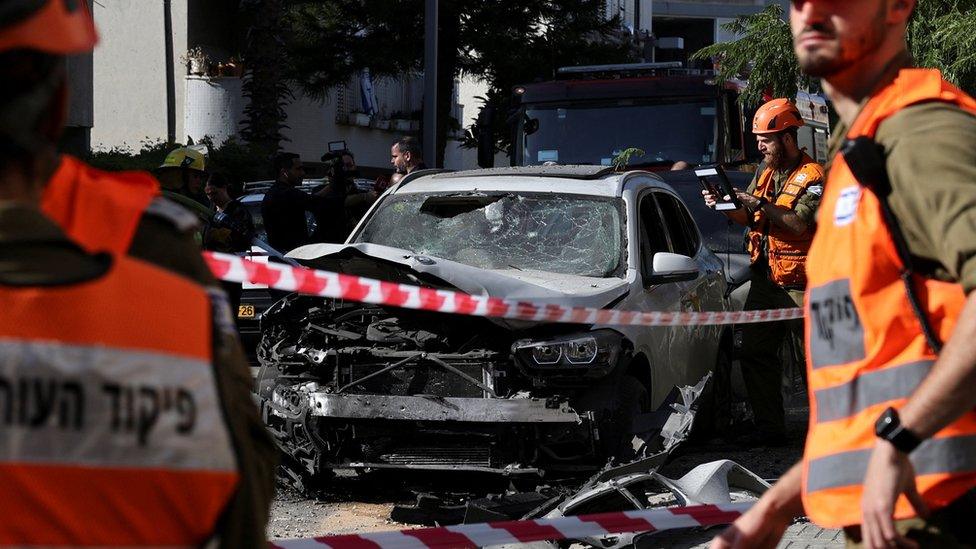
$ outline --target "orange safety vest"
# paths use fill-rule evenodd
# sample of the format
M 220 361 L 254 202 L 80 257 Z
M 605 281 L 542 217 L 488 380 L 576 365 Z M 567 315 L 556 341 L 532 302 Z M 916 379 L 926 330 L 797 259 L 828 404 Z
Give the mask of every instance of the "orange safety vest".
M 204 290 L 187 280 L 140 261 L 120 256 L 106 274 L 95 280 L 63 286 L 33 287 L 0 286 L 0 449 L 0 546 L 142 546 L 199 547 L 214 535 L 216 524 L 238 483 L 238 467 L 214 376 L 210 303 Z M 133 288 L 153 288 L 132 300 Z
M 62 155 L 60 164 L 45 189 L 42 198 L 42 209 L 47 216 L 55 220 L 70 238 L 90 252 L 106 252 L 121 254 L 127 251 L 135 234 L 138 223 L 148 205 L 159 193 L 159 184 L 150 174 L 142 172 L 126 172 L 112 173 L 98 170 L 70 156 Z
M 748 238 L 751 262 L 755 263 L 759 260 L 763 250 L 763 238 L 767 239 L 767 253 L 771 280 L 780 286 L 801 288 L 806 286 L 805 264 L 815 228 L 811 225 L 802 235 L 795 235 L 774 225 L 762 210 L 757 210 L 752 216 Z M 755 196 L 764 198 L 781 208 L 788 210 L 793 210 L 801 197 L 806 193 L 811 186 L 823 184 L 824 174 L 823 168 L 807 154 L 803 153 L 800 163 L 789 175 L 779 194 L 775 195 L 774 181 L 774 170 L 767 167 L 761 174 L 754 192 Z
M 840 154 L 833 161 L 821 207 L 807 271 L 806 318 L 807 366 L 810 395 L 810 423 L 803 460 L 803 503 L 811 520 L 824 527 L 838 527 L 862 523 L 860 504 L 864 475 L 875 441 L 874 422 L 888 406 L 900 407 L 928 373 L 937 358 L 925 340 L 919 319 L 915 317 L 899 274 L 902 265 L 882 215 L 877 195 L 857 182 Z M 918 447 L 911 455 L 922 499 L 933 509 L 946 505 L 976 485 L 976 412 L 970 411 Z M 880 122 L 907 106 L 928 101 L 944 101 L 976 114 L 976 101 L 943 80 L 937 70 L 903 69 L 895 80 L 870 100 L 848 132 L 847 138 L 874 137 Z M 950 337 L 966 298 L 960 285 L 916 276 L 914 281 L 934 330 L 944 342 Z M 912 508 L 903 496 L 896 502 L 895 519 L 914 517 Z

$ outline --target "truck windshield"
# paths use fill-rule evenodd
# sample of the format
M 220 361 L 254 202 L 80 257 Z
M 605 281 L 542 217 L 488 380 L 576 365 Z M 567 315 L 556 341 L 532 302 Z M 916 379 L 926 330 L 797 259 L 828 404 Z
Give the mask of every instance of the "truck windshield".
M 615 198 L 546 193 L 476 193 L 401 194 L 387 197 L 353 241 L 385 245 L 462 263 L 482 269 L 529 270 L 604 278 L 616 275 L 624 260 L 622 200 Z
M 523 137 L 522 165 L 536 165 L 549 161 L 565 164 L 610 165 L 614 157 L 621 151 L 631 147 L 642 149 L 646 153 L 643 157 L 632 156 L 628 163 L 632 165 L 642 164 L 668 166 L 680 160 L 694 165 L 714 161 L 716 145 L 716 101 L 703 99 L 699 101 L 675 103 L 644 103 L 634 100 L 624 100 L 611 103 L 540 106 L 527 106 L 520 130 Z

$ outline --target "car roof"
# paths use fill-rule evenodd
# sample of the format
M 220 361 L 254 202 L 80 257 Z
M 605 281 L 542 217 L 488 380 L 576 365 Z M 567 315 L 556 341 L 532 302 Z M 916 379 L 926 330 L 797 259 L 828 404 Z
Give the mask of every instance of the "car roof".
M 535 166 L 496 168 L 439 173 L 419 177 L 402 184 L 393 192 L 400 194 L 471 191 L 473 190 L 513 192 L 555 192 L 593 196 L 620 197 L 627 174 L 616 172 L 612 167 L 587 165 L 551 165 L 549 166 Z
M 244 204 L 262 201 L 265 194 L 270 188 L 275 181 L 262 181 L 245 183 L 244 193 L 238 200 Z M 325 179 L 304 179 L 301 185 L 297 186 L 296 188 L 310 194 L 316 187 L 325 184 Z
M 260 181 L 244 182 L 244 192 L 247 193 L 263 192 L 270 188 L 275 182 L 274 180 L 262 180 Z M 302 180 L 301 188 L 310 187 L 324 184 L 326 182 L 325 178 L 307 178 Z
M 492 168 L 440 173 L 433 176 L 435 178 L 462 177 L 509 176 L 522 176 L 555 177 L 593 180 L 602 178 L 615 173 L 613 167 L 598 165 L 566 165 L 553 164 L 549 165 L 540 165 Z

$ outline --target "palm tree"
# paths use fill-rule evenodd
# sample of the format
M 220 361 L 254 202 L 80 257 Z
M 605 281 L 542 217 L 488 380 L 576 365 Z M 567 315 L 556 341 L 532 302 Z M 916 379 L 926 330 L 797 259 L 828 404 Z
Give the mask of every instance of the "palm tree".
M 714 59 L 720 78 L 748 78 L 749 84 L 740 99 L 744 104 L 753 105 L 760 103 L 764 93 L 779 97 L 794 97 L 799 88 L 810 88 L 811 80 L 800 72 L 793 50 L 791 32 L 780 5 L 772 4 L 757 14 L 740 17 L 723 27 L 740 38 L 733 41 L 709 46 L 695 53 L 693 59 Z M 909 46 L 918 66 L 939 68 L 947 79 L 971 94 L 976 93 L 976 0 L 919 0 L 908 33 Z
M 244 63 L 247 68 L 243 85 L 243 94 L 249 100 L 245 108 L 241 134 L 253 147 L 269 156 L 280 150 L 280 144 L 283 139 L 281 131 L 285 126 L 285 105 L 292 95 L 285 78 L 284 41 L 281 32 L 286 0 L 241 0 L 241 13 L 247 23 L 245 42 Z

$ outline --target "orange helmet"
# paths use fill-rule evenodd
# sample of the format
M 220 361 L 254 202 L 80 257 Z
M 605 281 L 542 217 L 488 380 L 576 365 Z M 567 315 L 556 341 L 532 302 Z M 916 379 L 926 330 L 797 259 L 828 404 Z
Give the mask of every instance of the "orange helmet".
M 787 129 L 799 127 L 805 124 L 800 113 L 793 103 L 784 98 L 777 98 L 766 103 L 757 110 L 753 119 L 752 133 L 757 135 L 774 133 L 783 131 Z
M 65 55 L 82 53 L 92 50 L 97 40 L 97 36 L 92 18 L 88 11 L 86 0 L 1 0 L 0 5 L 0 52 L 21 49 L 37 50 L 55 55 Z

